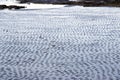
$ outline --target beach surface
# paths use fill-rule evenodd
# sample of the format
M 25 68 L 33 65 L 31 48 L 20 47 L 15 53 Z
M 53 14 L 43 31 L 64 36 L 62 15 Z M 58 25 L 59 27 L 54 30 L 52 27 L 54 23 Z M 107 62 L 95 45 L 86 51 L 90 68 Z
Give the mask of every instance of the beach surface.
M 120 8 L 106 7 L 91 7 L 71 6 L 67 6 L 63 7 L 45 8 L 39 9 L 31 9 L 9 10 L 0 10 L 0 80 L 120 80 Z

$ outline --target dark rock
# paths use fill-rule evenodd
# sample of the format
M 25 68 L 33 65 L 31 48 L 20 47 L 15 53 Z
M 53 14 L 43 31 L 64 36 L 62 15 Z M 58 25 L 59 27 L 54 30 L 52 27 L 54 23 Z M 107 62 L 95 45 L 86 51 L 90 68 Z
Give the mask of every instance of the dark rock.
M 25 6 L 21 6 L 13 5 L 8 6 L 6 5 L 0 5 L 0 9 L 2 10 L 3 9 L 18 9 L 25 8 Z
M 100 6 L 104 4 L 104 2 L 99 2 L 89 1 L 85 1 L 83 5 L 84 6 L 86 7 L 91 6 Z
M 7 9 L 18 9 L 25 8 L 25 6 L 21 6 L 11 5 L 7 7 L 9 8 Z
M 6 9 L 8 7 L 5 5 L 0 5 L 0 9 Z

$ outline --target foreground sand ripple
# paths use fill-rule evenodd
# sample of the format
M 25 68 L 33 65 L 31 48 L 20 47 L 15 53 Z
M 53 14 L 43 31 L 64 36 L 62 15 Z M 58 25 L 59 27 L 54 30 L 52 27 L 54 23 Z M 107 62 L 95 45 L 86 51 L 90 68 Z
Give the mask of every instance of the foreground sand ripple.
M 57 9 L 33 10 L 24 10 L 12 11 L 4 10 L 0 11 L 0 80 L 120 80 L 120 8 L 102 8 L 104 7 L 98 8 L 85 8 L 76 6 L 74 7 L 66 7 Z

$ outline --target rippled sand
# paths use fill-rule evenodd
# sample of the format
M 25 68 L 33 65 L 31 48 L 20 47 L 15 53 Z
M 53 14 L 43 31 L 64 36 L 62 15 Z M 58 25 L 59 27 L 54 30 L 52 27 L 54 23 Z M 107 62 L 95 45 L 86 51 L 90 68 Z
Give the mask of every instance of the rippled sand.
M 5 10 L 1 10 L 0 13 L 0 80 L 120 80 L 120 8 L 116 8 L 102 7 L 99 8 L 93 7 L 86 8 L 77 6 L 72 7 L 68 6 L 69 7 L 65 7 L 53 9 L 31 10 L 11 10 L 13 11 Z

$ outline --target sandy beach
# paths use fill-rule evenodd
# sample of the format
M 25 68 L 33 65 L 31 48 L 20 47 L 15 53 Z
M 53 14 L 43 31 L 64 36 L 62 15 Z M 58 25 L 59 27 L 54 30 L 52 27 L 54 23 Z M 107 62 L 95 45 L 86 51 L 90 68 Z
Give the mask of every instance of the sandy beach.
M 0 10 L 0 80 L 120 80 L 120 8 L 106 7 L 92 7 L 70 6 L 58 6 L 56 5 L 53 9 L 53 6 L 45 8 L 37 9 L 32 9 L 8 10 Z

